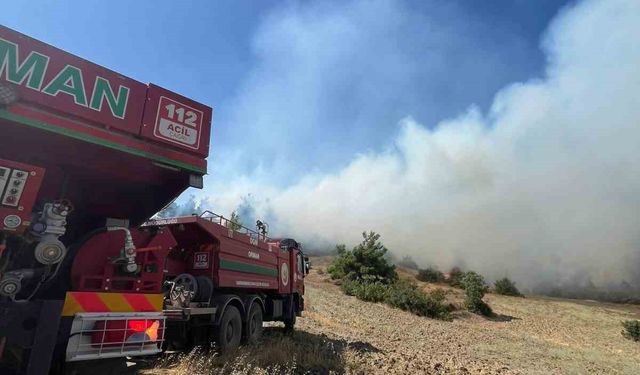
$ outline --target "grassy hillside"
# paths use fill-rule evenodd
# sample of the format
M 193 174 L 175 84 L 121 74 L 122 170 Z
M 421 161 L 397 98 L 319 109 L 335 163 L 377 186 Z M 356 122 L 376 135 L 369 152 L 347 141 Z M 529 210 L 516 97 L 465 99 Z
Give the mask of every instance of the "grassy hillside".
M 284 336 L 278 327 L 268 328 L 262 345 L 242 348 L 234 355 L 223 358 L 195 353 L 181 358 L 167 358 L 145 373 L 172 374 L 236 373 L 354 373 L 393 374 L 420 373 L 555 374 L 609 373 L 640 374 L 640 344 L 622 338 L 620 320 L 640 318 L 640 307 L 533 297 L 524 298 L 508 297 L 490 294 L 484 298 L 499 316 L 490 319 L 458 310 L 451 322 L 423 318 L 380 304 L 367 303 L 345 295 L 323 274 L 327 259 L 316 259 L 307 280 L 307 309 L 292 337 Z M 447 288 L 448 303 L 460 304 L 463 298 L 462 291 Z M 413 277 L 410 271 L 400 270 L 401 277 Z M 434 288 L 431 284 L 419 283 L 424 288 Z

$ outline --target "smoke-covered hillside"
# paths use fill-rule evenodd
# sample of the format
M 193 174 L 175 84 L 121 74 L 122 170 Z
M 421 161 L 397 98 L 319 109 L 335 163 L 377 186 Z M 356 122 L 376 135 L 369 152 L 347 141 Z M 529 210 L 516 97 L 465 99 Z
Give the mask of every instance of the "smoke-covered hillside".
M 381 232 L 387 246 L 400 256 L 410 255 L 421 264 L 434 264 L 444 268 L 458 265 L 475 269 L 491 278 L 508 275 L 529 288 L 544 285 L 575 285 L 636 290 L 640 285 L 640 168 L 640 154 L 637 149 L 640 140 L 640 50 L 636 47 L 640 29 L 640 2 L 632 0 L 580 1 L 556 15 L 540 44 L 548 60 L 544 77 L 525 82 L 515 82 L 498 92 L 489 111 L 481 111 L 470 102 L 469 110 L 455 118 L 441 120 L 437 125 L 419 123 L 408 114 L 400 121 L 396 138 L 385 149 L 357 155 L 344 168 L 328 174 L 310 173 L 294 184 L 283 189 L 262 174 L 246 175 L 204 191 L 202 204 L 229 213 L 243 203 L 250 205 L 255 215 L 270 220 L 272 231 L 288 234 L 316 247 L 329 246 L 339 242 L 354 244 L 363 230 Z

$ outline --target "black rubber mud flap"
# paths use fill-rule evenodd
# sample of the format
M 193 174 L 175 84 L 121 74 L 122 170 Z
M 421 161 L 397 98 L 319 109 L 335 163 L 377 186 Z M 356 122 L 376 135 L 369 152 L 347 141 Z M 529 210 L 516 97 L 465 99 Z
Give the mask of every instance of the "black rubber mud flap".
M 284 319 L 283 321 L 285 325 L 285 332 L 289 333 L 293 332 L 294 327 L 296 322 L 297 309 L 295 305 L 295 299 L 293 293 L 285 300 Z
M 56 345 L 61 316 L 63 301 L 59 300 L 43 300 L 39 301 L 19 302 L 8 302 L 0 305 L 0 337 L 6 337 L 5 349 L 14 348 L 23 353 L 17 368 L 7 369 L 0 365 L 3 374 L 18 374 L 33 375 L 48 374 L 51 366 Z

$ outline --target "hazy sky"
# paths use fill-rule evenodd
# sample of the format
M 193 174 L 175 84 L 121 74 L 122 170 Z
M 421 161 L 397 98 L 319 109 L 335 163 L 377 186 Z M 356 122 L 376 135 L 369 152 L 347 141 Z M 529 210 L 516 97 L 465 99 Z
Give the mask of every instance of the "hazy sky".
M 248 225 L 254 215 L 268 220 L 272 230 L 315 246 L 358 242 L 361 230 L 378 231 L 392 252 L 411 255 L 422 264 L 462 265 L 478 270 L 490 279 L 508 274 L 529 287 L 535 282 L 591 281 L 602 286 L 619 286 L 624 280 L 640 290 L 640 127 L 640 0 L 588 0 L 565 3 L 553 0 L 455 1 L 344 0 L 338 1 L 260 1 L 196 2 L 154 1 L 11 2 L 2 6 L 1 23 L 142 81 L 156 83 L 214 107 L 211 156 L 204 190 L 191 192 L 209 208 L 227 215 L 239 206 Z
M 238 174 L 266 174 L 283 187 L 295 181 L 305 173 L 334 171 L 346 165 L 356 153 L 383 148 L 398 131 L 397 122 L 409 114 L 422 123 L 433 127 L 440 119 L 458 114 L 474 103 L 486 110 L 495 93 L 507 83 L 539 76 L 544 66 L 544 57 L 539 48 L 540 36 L 551 18 L 565 2 L 557 0 L 437 1 L 242 1 L 42 1 L 7 1 L 0 15 L 0 23 L 139 80 L 158 84 L 212 106 L 214 110 L 210 172 L 212 181 L 227 180 Z

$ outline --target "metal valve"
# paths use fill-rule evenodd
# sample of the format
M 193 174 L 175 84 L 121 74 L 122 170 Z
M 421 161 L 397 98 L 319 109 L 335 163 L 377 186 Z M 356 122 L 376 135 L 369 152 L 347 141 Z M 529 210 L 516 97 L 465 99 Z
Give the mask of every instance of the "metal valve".
M 71 203 L 65 200 L 62 200 L 51 203 L 46 203 L 42 211 L 38 220 L 32 224 L 31 230 L 31 234 L 40 238 L 39 242 L 34 251 L 34 255 L 37 261 L 45 265 L 50 265 L 58 263 L 63 259 L 67 251 L 66 247 L 58 238 L 66 233 L 67 215 L 74 209 Z
M 108 227 L 107 230 L 112 231 L 120 230 L 125 232 L 125 240 L 123 248 L 121 249 L 119 257 L 112 260 L 113 263 L 123 263 L 122 270 L 128 273 L 135 273 L 139 271 L 139 266 L 136 262 L 136 248 L 132 238 L 131 233 L 128 228 L 122 227 Z

